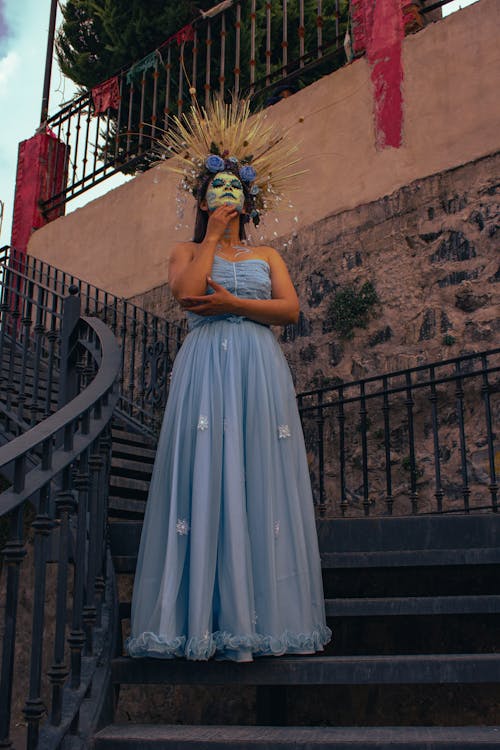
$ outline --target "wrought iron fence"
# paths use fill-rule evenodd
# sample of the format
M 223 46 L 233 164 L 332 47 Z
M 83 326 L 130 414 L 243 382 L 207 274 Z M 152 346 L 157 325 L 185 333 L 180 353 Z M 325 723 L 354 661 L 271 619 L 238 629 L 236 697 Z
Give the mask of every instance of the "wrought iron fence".
M 265 105 L 276 85 L 284 82 L 294 91 L 345 64 L 344 38 L 348 20 L 348 0 L 240 0 L 222 3 L 197 18 L 144 58 L 106 83 L 107 97 L 98 104 L 96 90 L 87 92 L 68 104 L 48 120 L 48 126 L 67 147 L 70 160 L 66 190 L 57 192 L 54 185 L 42 207 L 47 212 L 75 197 L 119 171 L 134 173 L 138 169 L 146 169 L 156 158 L 156 140 L 171 124 L 171 116 L 182 112 L 196 91 L 200 103 L 206 101 L 212 92 L 235 92 L 252 98 L 254 109 Z
M 298 398 L 308 452 L 315 499 L 321 516 L 400 515 L 483 511 L 498 512 L 498 487 L 497 478 L 500 443 L 495 431 L 500 409 L 500 349 L 494 349 L 300 394 Z
M 0 496 L 0 526 L 2 534 L 2 577 L 5 583 L 4 617 L 0 687 L 0 746 L 11 747 L 11 714 L 20 712 L 19 696 L 26 696 L 22 710 L 26 724 L 26 738 L 15 740 L 31 750 L 39 746 L 41 731 L 45 737 L 44 747 L 57 748 L 68 729 L 78 730 L 79 711 L 103 653 L 103 635 L 109 626 L 115 599 L 111 592 L 110 563 L 106 532 L 108 483 L 111 441 L 109 424 L 118 398 L 117 378 L 121 361 L 118 343 L 101 320 L 80 317 L 76 286 L 66 299 L 33 279 L 26 278 L 20 266 L 3 269 L 3 292 L 0 326 L 0 361 L 9 363 L 4 373 L 17 396 L 0 401 L 0 413 L 17 436 L 0 448 L 0 475 L 4 484 Z M 36 394 L 38 377 L 50 395 L 49 381 L 56 362 L 59 372 L 58 408 L 55 414 L 42 402 L 42 415 L 35 395 L 26 419 L 18 416 L 23 394 Z M 29 597 L 20 596 L 23 578 L 33 583 Z M 20 660 L 15 642 L 21 627 L 23 634 L 23 656 Z M 35 322 L 35 350 L 31 349 L 29 326 Z M 55 617 L 47 617 L 49 590 Z M 24 601 L 21 623 L 17 623 L 20 597 Z M 43 329 L 49 329 L 47 348 L 42 341 Z M 33 405 L 37 424 L 30 427 Z M 26 648 L 28 669 L 23 669 Z M 49 718 L 41 729 L 49 705 Z
M 23 254 L 10 247 L 0 249 L 0 272 L 4 274 L 2 309 L 5 313 L 12 309 L 12 300 L 16 300 L 14 333 L 15 341 L 24 347 L 25 355 L 20 362 L 16 360 L 14 347 L 3 355 L 7 358 L 3 365 L 7 386 L 7 397 L 14 398 L 23 410 L 32 409 L 34 423 L 38 413 L 49 413 L 51 401 L 57 403 L 55 390 L 57 383 L 53 377 L 44 381 L 42 390 L 35 390 L 27 403 L 22 387 L 17 394 L 18 386 L 8 374 L 20 369 L 26 375 L 33 366 L 35 379 L 42 365 L 50 374 L 57 371 L 57 351 L 53 346 L 59 334 L 62 299 L 75 287 L 79 291 L 83 314 L 99 317 L 110 328 L 121 344 L 121 364 L 119 410 L 124 418 L 142 430 L 154 436 L 159 430 L 170 383 L 169 376 L 174 359 L 186 332 L 185 327 L 171 322 L 36 258 Z

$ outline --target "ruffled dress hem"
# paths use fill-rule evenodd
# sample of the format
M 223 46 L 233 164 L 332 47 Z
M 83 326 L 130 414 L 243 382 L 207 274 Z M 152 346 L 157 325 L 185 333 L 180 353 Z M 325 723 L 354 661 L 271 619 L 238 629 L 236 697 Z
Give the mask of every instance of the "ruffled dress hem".
M 130 656 L 136 658 L 172 658 L 177 657 L 205 661 L 211 658 L 238 661 L 252 661 L 254 656 L 280 656 L 286 654 L 311 654 L 321 650 L 331 640 L 332 632 L 325 624 L 319 624 L 309 633 L 293 633 L 286 630 L 279 636 L 252 634 L 235 635 L 224 631 L 218 631 L 199 637 L 192 637 L 188 639 L 184 636 L 168 639 L 151 632 L 145 632 L 135 638 L 128 638 L 125 645 Z

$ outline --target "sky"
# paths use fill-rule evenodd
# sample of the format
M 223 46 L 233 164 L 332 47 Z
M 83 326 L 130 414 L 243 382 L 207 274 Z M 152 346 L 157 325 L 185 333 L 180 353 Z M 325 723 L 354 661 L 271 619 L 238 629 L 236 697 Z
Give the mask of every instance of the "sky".
M 0 246 L 10 243 L 12 212 L 14 197 L 18 143 L 32 136 L 39 124 L 51 0 L 0 0 L 0 200 L 5 206 L 3 220 L 0 232 Z M 63 77 L 54 61 L 48 114 L 53 114 L 74 95 L 76 89 L 73 83 Z M 67 211 L 71 211 L 122 183 L 126 178 L 119 175 L 108 179 L 100 186 L 82 195 L 68 204 Z M 447 14 L 467 5 L 476 0 L 455 0 L 443 10 Z M 58 24 L 61 14 L 58 10 Z

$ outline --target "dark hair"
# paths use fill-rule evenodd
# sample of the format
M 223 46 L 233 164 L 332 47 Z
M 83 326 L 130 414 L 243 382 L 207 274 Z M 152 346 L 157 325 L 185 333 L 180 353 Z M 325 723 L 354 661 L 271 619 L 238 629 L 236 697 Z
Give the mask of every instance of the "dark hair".
M 200 205 L 204 200 L 211 181 L 217 174 L 208 174 L 199 185 L 196 192 L 197 203 L 197 207 L 193 238 L 193 242 L 198 243 L 203 242 L 206 233 L 208 222 L 208 211 L 201 209 Z M 248 214 L 240 214 L 239 221 L 239 239 L 242 241 L 246 239 L 245 225 L 250 219 Z M 248 187 L 241 179 L 245 200 L 245 208 L 251 201 L 251 196 L 249 192 Z M 238 171 L 227 166 L 224 171 L 231 172 L 239 177 Z

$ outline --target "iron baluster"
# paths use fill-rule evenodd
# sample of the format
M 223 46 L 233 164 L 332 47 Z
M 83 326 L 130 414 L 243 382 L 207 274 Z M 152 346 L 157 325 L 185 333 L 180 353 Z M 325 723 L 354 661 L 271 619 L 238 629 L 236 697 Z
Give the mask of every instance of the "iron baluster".
M 164 388 L 163 403 L 167 403 L 170 381 L 169 375 L 171 368 L 170 345 L 170 326 L 169 322 L 165 320 L 164 323 L 164 342 L 166 361 L 166 368 L 164 382 Z
M 158 65 L 158 57 L 155 58 L 153 77 L 153 99 L 152 104 L 151 123 L 150 146 L 151 147 L 156 136 L 157 114 L 158 85 L 159 74 Z
M 24 301 L 24 313 L 21 320 L 22 330 L 23 351 L 21 363 L 21 369 L 18 396 L 18 418 L 24 421 L 24 407 L 26 399 L 26 381 L 28 360 L 30 355 L 30 330 L 32 323 L 32 302 L 34 289 L 34 285 L 32 281 L 28 281 L 26 285 L 27 289 Z
M 460 377 L 461 373 L 461 367 L 459 359 L 455 365 L 455 371 L 457 376 L 456 381 L 456 388 L 455 392 L 456 400 L 456 409 L 459 431 L 461 465 L 462 487 L 462 493 L 465 512 L 469 512 L 470 489 L 469 485 L 467 461 L 466 441 L 464 421 L 464 395 L 462 378 Z
M 266 2 L 266 51 L 266 77 L 265 81 L 267 86 L 269 86 L 271 81 L 270 77 L 271 69 L 271 11 L 272 9 L 271 2 L 268 0 Z
M 18 345 L 19 328 L 18 323 L 21 316 L 20 308 L 21 306 L 21 294 L 20 290 L 21 280 L 20 276 L 16 275 L 12 280 L 10 303 L 11 306 L 10 311 L 11 322 L 10 333 L 10 352 L 8 374 L 8 381 L 6 391 L 6 404 L 9 411 L 12 409 L 12 399 L 16 391 L 14 377 L 16 353 Z
M 304 0 L 299 0 L 299 24 L 298 28 L 299 46 L 299 67 L 302 68 L 304 67 L 305 42 L 305 31 L 304 8 Z
M 241 65 L 240 59 L 241 55 L 241 5 L 239 2 L 236 7 L 235 36 L 235 55 L 234 78 L 234 86 L 233 88 L 236 95 L 239 94 L 240 83 Z
M 104 173 L 106 173 L 108 166 L 109 143 L 110 141 L 109 139 L 111 127 L 110 125 L 111 121 L 111 109 L 109 106 L 106 111 L 106 120 L 104 140 L 104 144 L 102 152 L 104 157 L 102 160 L 104 163 Z
M 225 60 L 226 38 L 226 14 L 224 11 L 221 15 L 220 47 L 220 64 L 219 87 L 220 94 L 221 98 L 223 97 L 225 85 Z
M 102 115 L 100 113 L 97 115 L 97 119 L 98 120 L 94 119 L 93 124 L 95 138 L 93 146 L 93 164 L 92 181 L 92 185 L 95 181 L 97 168 L 97 162 L 99 151 L 99 139 L 101 124 Z
M 106 291 L 104 292 L 103 307 L 103 321 L 107 326 L 108 322 L 108 292 Z
M 94 286 L 94 296 L 93 294 L 94 300 L 94 305 L 93 314 L 95 315 L 99 315 L 99 291 L 98 287 Z
M 164 131 L 168 130 L 169 123 L 170 107 L 171 83 L 171 71 L 172 67 L 171 58 L 171 47 L 170 43 L 168 47 L 167 58 L 167 63 L 165 64 L 166 72 L 166 91 L 165 96 L 164 119 Z
M 121 358 L 120 381 L 120 390 L 123 396 L 125 396 L 126 388 L 125 358 L 125 354 L 127 343 L 127 312 L 128 304 L 126 300 L 122 300 L 122 306 L 120 334 L 119 338 L 121 342 Z M 125 407 L 127 411 L 129 411 L 129 407 Z
M 197 69 L 198 47 L 198 32 L 195 27 L 193 34 L 193 40 L 192 63 L 192 77 L 191 84 L 196 92 L 197 86 Z
M 317 34 L 317 59 L 321 58 L 323 55 L 323 13 L 322 0 L 318 0 L 317 5 L 317 14 L 316 18 Z
M 45 331 L 45 327 L 43 324 L 43 316 L 46 294 L 44 288 L 40 286 L 38 289 L 37 301 L 36 318 L 34 329 L 35 338 L 33 372 L 33 383 L 31 403 L 30 407 L 31 417 L 31 425 L 36 424 L 37 420 L 39 404 L 39 383 L 43 338 Z
M 88 107 L 86 115 L 85 137 L 84 150 L 82 160 L 82 173 L 81 182 L 85 185 L 86 178 L 88 159 L 89 143 L 90 135 L 91 113 L 90 109 Z
M 497 495 L 498 491 L 495 462 L 494 441 L 494 435 L 492 427 L 492 423 L 490 399 L 490 386 L 488 380 L 488 375 L 487 371 L 488 367 L 487 359 L 487 355 L 483 354 L 481 358 L 482 368 L 482 393 L 485 412 L 487 438 L 489 469 L 489 474 L 490 482 L 488 488 L 491 495 L 491 505 L 493 512 L 498 512 L 498 499 Z
M 283 15 L 282 32 L 282 77 L 286 77 L 288 70 L 287 71 L 288 65 L 288 12 L 287 14 L 288 6 L 288 0 L 282 0 L 282 11 Z
M 59 519 L 59 541 L 57 575 L 56 602 L 56 621 L 54 642 L 53 661 L 48 676 L 52 686 L 52 695 L 50 721 L 53 725 L 57 726 L 61 723 L 63 686 L 69 673 L 64 657 L 64 644 L 66 632 L 66 618 L 68 579 L 70 518 L 76 507 L 74 495 L 71 488 L 72 482 L 71 467 L 67 466 L 63 471 L 61 477 L 61 488 L 57 491 L 55 499 L 56 514 Z M 71 424 L 64 429 L 64 450 L 68 452 L 73 449 L 73 425 Z
M 414 435 L 414 428 L 413 409 L 414 403 L 412 395 L 412 380 L 410 372 L 406 372 L 405 376 L 406 388 L 406 395 L 405 404 L 407 408 L 409 451 L 410 488 L 410 497 L 412 512 L 415 515 L 418 511 L 417 472 L 416 465 Z
M 3 548 L 3 558 L 6 569 L 5 575 L 6 581 L 5 595 L 2 658 L 0 678 L 0 746 L 4 748 L 11 748 L 12 744 L 9 739 L 11 715 L 12 691 L 14 668 L 17 615 L 19 588 L 20 568 L 22 561 L 26 554 L 23 538 L 23 521 L 24 505 L 20 505 L 12 513 L 11 518 L 9 539 Z M 21 489 L 14 485 L 15 492 Z
M 129 405 L 129 409 L 131 416 L 133 413 L 133 404 L 135 388 L 135 372 L 136 350 L 137 328 L 137 308 L 134 304 L 133 308 L 131 321 L 130 340 L 130 354 L 128 394 Z
M 143 312 L 143 319 L 141 335 L 141 363 L 140 386 L 140 414 L 141 422 L 144 422 L 144 410 L 146 399 L 146 374 L 147 352 L 148 328 L 148 312 Z
M 97 560 L 98 564 L 96 570 L 95 581 L 96 603 L 96 627 L 102 627 L 102 606 L 104 598 L 106 574 L 106 523 L 108 506 L 110 453 L 112 442 L 108 429 L 101 434 L 99 442 L 99 457 L 100 461 L 98 478 L 99 482 L 98 489 L 98 510 L 96 523 L 98 531 L 97 544 L 98 542 Z
M 113 300 L 112 317 L 112 323 L 111 325 L 113 333 L 116 335 L 118 322 L 118 298 L 114 296 Z
M 205 106 L 207 107 L 209 103 L 210 98 L 211 82 L 211 48 L 212 44 L 211 27 L 211 22 L 209 19 L 207 23 L 206 36 L 206 54 L 205 77 Z
M 126 158 L 130 157 L 131 151 L 132 120 L 133 114 L 134 85 L 133 80 L 130 82 L 129 95 L 129 103 L 128 118 L 127 127 L 126 150 Z
M 382 407 L 384 423 L 385 464 L 386 482 L 386 504 L 388 515 L 392 515 L 393 509 L 392 482 L 391 455 L 391 443 L 390 420 L 390 407 L 388 393 L 388 379 L 385 374 L 383 377 L 383 405 Z
M 89 471 L 88 460 L 89 452 L 87 448 L 80 456 L 79 464 L 74 483 L 78 498 L 76 547 L 75 558 L 72 617 L 72 625 L 68 640 L 71 652 L 71 664 L 70 685 L 75 691 L 79 688 L 81 680 L 81 668 L 82 652 L 85 642 L 85 633 L 83 629 L 83 622 L 85 559 L 87 524 L 87 509 L 89 489 Z M 82 426 L 82 433 L 86 435 L 89 431 Z M 88 414 L 85 418 L 88 426 Z
M 46 393 L 44 415 L 45 417 L 49 416 L 52 411 L 52 399 L 54 384 L 54 374 L 56 354 L 56 345 L 59 335 L 57 328 L 58 318 L 57 314 L 58 298 L 54 293 L 52 296 L 52 311 L 50 329 L 47 334 L 48 346 L 47 371 L 46 376 Z
M 144 118 L 145 99 L 146 83 L 146 71 L 144 68 L 141 80 L 140 110 L 138 131 L 139 131 L 138 148 L 138 152 L 140 155 L 143 151 Z
M 100 543 L 98 523 L 99 487 L 99 477 L 102 461 L 99 451 L 99 442 L 97 439 L 91 447 L 88 464 L 89 468 L 89 492 L 88 497 L 89 505 L 88 512 L 90 521 L 88 532 L 87 571 L 85 590 L 85 603 L 83 608 L 82 621 L 83 619 L 86 640 L 85 647 L 85 653 L 90 656 L 93 652 L 93 631 L 97 617 L 95 582 L 99 562 L 98 558 Z
M 255 92 L 255 81 L 256 59 L 256 47 L 255 43 L 256 31 L 256 0 L 251 0 L 251 9 L 250 18 L 251 22 L 250 33 L 250 93 L 252 96 Z
M 85 306 L 84 310 L 86 315 L 90 315 L 90 284 L 87 282 L 85 282 L 86 291 L 85 294 Z
M 339 427 L 339 460 L 340 482 L 340 507 L 343 518 L 346 514 L 348 506 L 346 488 L 346 476 L 345 445 L 345 424 L 344 401 L 344 389 L 342 385 L 338 387 L 338 403 L 337 416 Z
M 76 133 L 75 146 L 73 156 L 73 167 L 72 180 L 74 184 L 77 180 L 77 166 L 79 162 L 79 154 L 78 156 L 80 134 L 81 126 L 81 117 L 82 111 L 80 107 L 78 110 L 76 126 L 75 127 Z
M 179 63 L 178 86 L 177 109 L 177 115 L 180 117 L 183 107 L 183 97 L 184 75 L 184 56 L 185 42 L 183 41 L 180 47 L 179 54 Z
M 45 706 L 41 698 L 41 680 L 44 624 L 46 577 L 47 538 L 53 527 L 53 522 L 48 513 L 49 509 L 49 501 L 50 485 L 46 484 L 40 491 L 38 513 L 32 524 L 35 533 L 34 546 L 34 566 L 35 578 L 33 596 L 33 613 L 31 647 L 29 696 L 25 703 L 23 712 L 28 724 L 27 741 L 27 750 L 35 750 L 38 743 L 39 724 L 45 713 Z M 43 445 L 42 470 L 51 470 L 51 458 L 52 436 Z
M 124 73 L 122 72 L 119 76 L 119 98 L 117 116 L 115 126 L 115 142 L 114 155 L 115 163 L 120 157 L 120 139 L 121 121 L 123 110 L 123 89 Z
M 435 379 L 435 368 L 432 364 L 429 369 L 430 379 L 430 386 L 431 394 L 430 396 L 432 419 L 434 457 L 435 483 L 435 495 L 437 511 L 440 513 L 442 512 L 442 503 L 444 495 L 441 478 L 441 460 L 439 438 L 439 425 L 437 405 L 438 398 L 437 393 Z
M 364 382 L 360 382 L 360 428 L 361 434 L 362 456 L 363 490 L 363 501 L 364 515 L 368 516 L 370 512 L 370 505 L 368 471 L 368 458 L 367 435 L 368 424 L 367 421 L 367 414 L 365 394 L 365 386 Z
M 326 512 L 326 502 L 324 480 L 324 421 L 323 398 L 323 394 L 320 390 L 317 395 L 317 415 L 316 419 L 317 425 L 318 455 L 319 485 L 319 511 L 320 517 L 324 517 Z

